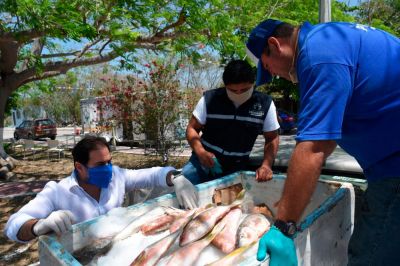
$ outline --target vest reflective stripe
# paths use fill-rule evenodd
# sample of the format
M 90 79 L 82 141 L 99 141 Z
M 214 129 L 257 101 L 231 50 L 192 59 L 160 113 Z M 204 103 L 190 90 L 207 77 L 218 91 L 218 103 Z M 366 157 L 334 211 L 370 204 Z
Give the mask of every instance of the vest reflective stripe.
M 264 122 L 262 119 L 258 119 L 249 117 L 239 116 L 229 115 L 211 114 L 207 114 L 207 118 L 217 119 L 230 120 L 237 120 L 251 122 L 259 124 L 264 124 Z
M 209 147 L 209 148 L 214 150 L 224 155 L 229 156 L 246 156 L 250 155 L 251 151 L 251 150 L 247 152 L 231 152 L 225 151 L 221 148 L 217 146 L 211 144 L 203 139 L 201 139 L 202 144 L 205 146 Z
M 228 115 L 212 114 L 207 114 L 207 118 L 220 119 L 232 120 L 236 117 L 233 115 Z
M 236 118 L 237 120 L 251 122 L 259 124 L 264 124 L 264 120 L 260 119 L 253 118 L 249 117 L 236 116 Z
M 267 95 L 254 90 L 252 97 L 248 101 L 236 108 L 232 102 L 228 97 L 225 88 L 218 88 L 220 89 L 211 90 L 204 93 L 204 97 L 206 105 L 207 120 L 202 130 L 201 142 L 206 150 L 215 154 L 225 171 L 236 171 L 244 168 L 247 163 L 256 139 L 259 134 L 262 134 L 264 121 L 269 109 L 271 102 L 271 98 Z

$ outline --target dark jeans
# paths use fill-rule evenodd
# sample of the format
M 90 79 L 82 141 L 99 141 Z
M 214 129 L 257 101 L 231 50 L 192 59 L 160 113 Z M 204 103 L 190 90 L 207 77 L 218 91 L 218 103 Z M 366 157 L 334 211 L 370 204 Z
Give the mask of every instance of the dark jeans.
M 354 231 L 349 244 L 349 265 L 353 266 L 356 265 L 400 265 L 400 178 L 394 178 L 392 179 L 386 179 L 381 181 L 369 182 L 363 199 L 360 218 L 355 225 Z

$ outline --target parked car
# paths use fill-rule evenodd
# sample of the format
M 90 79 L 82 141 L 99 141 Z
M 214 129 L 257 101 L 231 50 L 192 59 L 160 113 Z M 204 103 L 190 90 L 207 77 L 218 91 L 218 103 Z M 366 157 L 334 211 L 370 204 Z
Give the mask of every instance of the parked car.
M 43 138 L 47 137 L 53 140 L 56 138 L 57 132 L 56 124 L 50 119 L 37 119 L 33 120 L 24 120 L 20 125 L 15 128 L 14 137 L 16 140 L 21 139 L 36 139 Z
M 296 119 L 295 115 L 287 111 L 280 109 L 277 110 L 278 114 L 278 120 L 280 127 L 280 133 L 291 133 L 296 131 L 297 127 Z

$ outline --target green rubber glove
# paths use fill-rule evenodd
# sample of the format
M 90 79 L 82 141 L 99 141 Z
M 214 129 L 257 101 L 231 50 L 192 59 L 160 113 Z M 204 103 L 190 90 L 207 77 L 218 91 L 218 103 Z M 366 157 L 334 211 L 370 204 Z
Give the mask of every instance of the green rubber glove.
M 270 230 L 265 234 L 262 237 L 259 241 L 259 245 L 257 255 L 257 260 L 262 262 L 265 258 L 268 251 L 270 257 L 269 266 L 297 266 L 297 260 L 296 251 L 293 239 L 290 238 L 283 234 L 279 229 L 274 226 L 272 226 Z
M 218 161 L 216 157 L 213 158 L 214 162 L 214 166 L 210 169 L 210 171 L 213 177 L 214 176 L 218 174 L 220 174 L 224 171 L 222 171 L 222 167 L 220 163 Z

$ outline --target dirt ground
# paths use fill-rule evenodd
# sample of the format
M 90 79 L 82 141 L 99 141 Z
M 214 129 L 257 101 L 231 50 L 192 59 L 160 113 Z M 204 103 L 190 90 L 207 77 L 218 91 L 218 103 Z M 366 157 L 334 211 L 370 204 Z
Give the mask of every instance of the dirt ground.
M 0 265 L 24 265 L 37 264 L 39 260 L 38 255 L 38 244 L 37 239 L 26 244 L 17 243 L 9 240 L 3 233 L 5 225 L 10 215 L 16 212 L 25 204 L 31 200 L 34 196 L 25 195 L 11 198 L 0 198 L 0 211 L 1 215 L 0 220 Z M 58 180 L 69 175 L 73 169 L 72 159 L 70 153 L 66 152 L 65 157 L 58 161 L 48 161 L 47 154 L 43 153 L 36 154 L 35 160 L 30 156 L 23 160 L 22 155 L 17 153 L 13 154 L 15 158 L 20 159 L 18 165 L 14 171 L 17 174 L 11 182 L 21 182 L 43 180 Z M 161 158 L 154 156 L 147 156 L 113 152 L 113 164 L 126 168 L 136 169 L 162 165 Z M 182 167 L 188 158 L 184 157 L 172 157 L 169 164 L 178 168 Z M 0 185 L 7 182 L 0 180 Z

